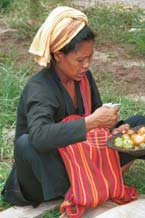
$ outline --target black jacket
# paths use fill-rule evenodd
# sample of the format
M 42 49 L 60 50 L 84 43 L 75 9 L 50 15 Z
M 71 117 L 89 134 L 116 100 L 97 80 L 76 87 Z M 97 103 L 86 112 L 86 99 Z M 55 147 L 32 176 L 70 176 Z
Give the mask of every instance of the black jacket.
M 66 192 L 67 186 L 68 188 L 67 176 L 65 176 L 65 170 L 62 166 L 62 161 L 57 150 L 58 147 L 63 147 L 76 142 L 86 140 L 86 131 L 84 117 L 78 120 L 70 121 L 66 123 L 61 123 L 62 119 L 72 114 L 84 115 L 84 110 L 82 98 L 79 86 L 79 82 L 75 82 L 75 86 L 77 95 L 78 105 L 77 109 L 74 108 L 71 98 L 60 82 L 59 78 L 52 65 L 49 69 L 45 68 L 31 78 L 27 83 L 21 95 L 17 111 L 16 134 L 15 143 L 19 145 L 19 140 L 23 134 L 28 134 L 30 143 L 40 156 L 43 156 L 44 152 L 48 155 L 47 165 L 49 166 L 49 170 L 47 169 L 45 173 L 43 168 L 42 170 L 44 173 L 43 180 L 41 185 L 43 190 L 44 200 L 53 199 L 58 195 Z M 13 168 L 6 182 L 4 189 L 2 193 L 5 200 L 15 205 L 33 204 L 25 199 L 21 191 L 17 176 L 18 166 L 14 164 Z M 95 81 L 92 76 L 90 71 L 88 71 L 87 76 L 89 81 L 91 93 L 92 112 L 103 104 L 102 103 Z M 53 178 L 54 173 L 59 176 L 60 184 L 58 185 L 57 177 Z M 24 176 L 25 178 L 25 171 L 21 179 L 21 182 Z M 28 178 L 28 186 L 30 182 Z M 37 168 L 35 173 L 38 172 Z M 65 182 L 66 180 L 66 184 L 62 184 Z M 54 165 L 55 167 L 55 173 L 54 170 Z
M 57 148 L 61 146 L 65 146 L 72 143 L 85 140 L 86 132 L 84 118 L 66 123 L 59 122 L 64 118 L 69 115 L 74 114 L 84 115 L 84 109 L 81 95 L 79 87 L 79 82 L 75 82 L 75 84 L 78 102 L 78 106 L 77 111 L 74 107 L 71 99 L 68 93 L 65 89 L 61 84 L 59 79 L 53 67 L 49 68 L 51 69 L 46 68 L 34 76 L 30 79 L 25 87 L 21 96 L 18 108 L 16 128 L 16 140 L 21 135 L 28 132 L 32 143 L 38 152 L 43 152 L 48 151 L 51 149 Z M 101 106 L 102 104 L 99 93 L 94 80 L 90 72 L 88 70 L 87 75 L 89 81 L 91 92 L 92 108 L 92 112 L 97 108 Z

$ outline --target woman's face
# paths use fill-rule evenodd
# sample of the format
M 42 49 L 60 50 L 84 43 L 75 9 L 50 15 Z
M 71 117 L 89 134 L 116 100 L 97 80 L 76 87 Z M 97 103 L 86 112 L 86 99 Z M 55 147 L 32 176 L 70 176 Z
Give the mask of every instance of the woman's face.
M 66 55 L 65 54 L 61 52 L 57 52 L 54 54 L 56 62 L 56 70 L 60 78 L 61 79 L 65 81 L 69 80 L 73 80 L 80 81 L 82 78 L 86 73 L 89 67 L 90 61 L 93 54 L 94 41 L 90 40 L 89 41 L 85 41 L 79 44 L 78 48 L 75 50 L 71 52 Z

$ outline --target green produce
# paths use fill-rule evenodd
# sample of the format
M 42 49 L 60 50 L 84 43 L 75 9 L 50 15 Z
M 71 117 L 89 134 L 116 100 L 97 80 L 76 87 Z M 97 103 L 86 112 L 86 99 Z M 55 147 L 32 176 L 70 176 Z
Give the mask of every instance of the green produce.
M 132 140 L 128 138 L 127 138 L 123 140 L 123 148 L 126 149 L 133 149 L 134 145 Z
M 115 147 L 120 148 L 122 148 L 123 144 L 123 139 L 121 137 L 117 137 L 117 139 L 116 137 L 114 143 Z
M 139 148 L 145 148 L 145 143 L 141 143 L 139 146 Z

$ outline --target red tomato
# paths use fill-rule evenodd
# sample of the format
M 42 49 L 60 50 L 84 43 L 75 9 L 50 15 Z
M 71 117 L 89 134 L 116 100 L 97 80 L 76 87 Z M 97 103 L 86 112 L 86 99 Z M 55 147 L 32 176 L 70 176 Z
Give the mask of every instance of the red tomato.
M 145 127 L 144 126 L 140 128 L 139 128 L 137 132 L 137 134 L 141 134 L 139 135 L 145 134 Z
M 126 133 L 129 135 L 135 134 L 135 131 L 132 129 L 128 129 Z
M 133 134 L 132 136 L 131 134 L 131 138 L 135 145 L 138 145 L 145 142 L 145 137 L 142 135 L 137 134 Z

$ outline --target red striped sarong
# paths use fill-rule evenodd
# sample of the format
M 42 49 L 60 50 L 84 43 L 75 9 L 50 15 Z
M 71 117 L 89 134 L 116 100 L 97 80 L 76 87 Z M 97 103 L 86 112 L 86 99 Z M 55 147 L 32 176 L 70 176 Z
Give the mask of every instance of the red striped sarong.
M 66 169 L 70 182 L 70 188 L 66 194 L 65 199 L 60 208 L 62 214 L 66 213 L 69 218 L 81 218 L 86 209 L 90 207 L 96 207 L 104 202 L 109 199 L 116 202 L 120 204 L 126 203 L 136 199 L 138 194 L 135 188 L 125 186 L 123 181 L 118 152 L 111 149 L 106 146 L 106 141 L 111 135 L 108 129 L 101 128 L 97 128 L 87 133 L 86 137 L 86 141 L 80 142 L 67 146 L 64 148 L 59 148 L 59 151 L 65 165 Z M 64 123 L 71 120 L 82 118 L 77 115 L 72 115 L 63 120 Z M 90 100 L 86 99 L 85 105 L 89 104 Z M 85 96 L 83 100 L 85 102 Z M 87 114 L 89 110 L 88 108 Z

